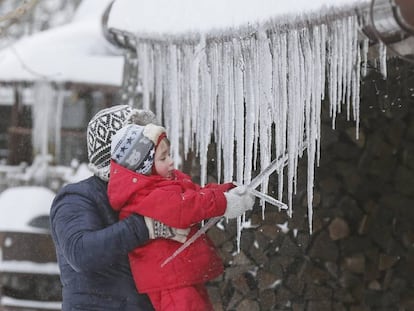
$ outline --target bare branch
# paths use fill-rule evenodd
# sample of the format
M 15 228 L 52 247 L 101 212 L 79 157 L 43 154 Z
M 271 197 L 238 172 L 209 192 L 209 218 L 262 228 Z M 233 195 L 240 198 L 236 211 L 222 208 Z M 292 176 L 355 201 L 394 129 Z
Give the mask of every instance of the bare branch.
M 12 11 L 2 16 L 0 16 L 0 23 L 6 23 L 8 24 L 0 28 L 0 34 L 5 32 L 5 30 L 15 23 L 19 21 L 23 16 L 28 14 L 28 13 L 34 9 L 39 0 L 25 0 L 22 5 L 21 5 Z

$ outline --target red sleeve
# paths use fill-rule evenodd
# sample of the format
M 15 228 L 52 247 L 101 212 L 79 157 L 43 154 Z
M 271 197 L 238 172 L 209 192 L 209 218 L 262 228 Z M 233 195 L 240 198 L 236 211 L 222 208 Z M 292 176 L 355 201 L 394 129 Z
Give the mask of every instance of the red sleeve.
M 209 189 L 201 188 L 196 190 L 192 188 L 188 188 L 183 191 L 176 188 L 180 186 L 176 185 L 172 186 L 161 187 L 153 191 L 147 196 L 136 201 L 123 208 L 123 213 L 127 212 L 131 208 L 135 212 L 158 220 L 170 226 L 178 228 L 186 228 L 205 219 L 218 216 L 223 215 L 225 211 L 227 202 L 221 189 Z
M 205 186 L 205 188 L 214 188 L 219 190 L 223 192 L 226 192 L 231 189 L 235 187 L 236 186 L 232 183 L 228 183 L 220 184 L 210 183 Z
M 202 188 L 207 189 L 215 189 L 219 190 L 223 192 L 225 192 L 237 186 L 234 183 L 231 182 L 227 183 L 220 184 L 216 183 L 209 183 Z M 182 181 L 189 182 L 189 181 L 193 184 L 192 186 L 196 188 L 201 189 L 201 187 L 197 184 L 192 182 L 191 177 L 182 172 L 178 170 L 175 170 L 175 174 L 178 179 Z

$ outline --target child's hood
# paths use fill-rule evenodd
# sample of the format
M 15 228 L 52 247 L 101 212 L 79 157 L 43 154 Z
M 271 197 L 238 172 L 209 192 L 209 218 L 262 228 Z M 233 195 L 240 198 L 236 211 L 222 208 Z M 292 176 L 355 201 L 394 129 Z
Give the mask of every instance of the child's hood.
M 160 176 L 154 175 L 149 176 L 137 173 L 126 168 L 118 164 L 114 161 L 111 162 L 110 174 L 107 191 L 109 200 L 112 207 L 113 208 L 118 211 L 139 192 L 142 193 L 152 191 L 160 182 L 164 181 L 164 178 Z

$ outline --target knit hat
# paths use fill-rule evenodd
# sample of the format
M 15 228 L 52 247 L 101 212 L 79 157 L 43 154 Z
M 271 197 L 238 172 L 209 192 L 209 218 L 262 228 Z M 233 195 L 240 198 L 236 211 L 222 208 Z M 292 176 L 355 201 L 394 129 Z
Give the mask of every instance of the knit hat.
M 94 174 L 103 180 L 108 181 L 109 177 L 111 155 L 110 154 L 112 136 L 120 129 L 127 124 L 133 123 L 143 125 L 150 123 L 156 123 L 156 117 L 151 111 L 134 109 L 127 105 L 117 105 L 112 107 L 104 109 L 98 112 L 90 121 L 87 128 L 87 147 L 88 151 L 89 167 Z
M 153 124 L 149 124 L 145 126 L 141 126 L 134 124 L 129 124 L 122 128 L 113 136 L 111 146 L 111 158 L 119 164 L 129 169 L 142 174 L 146 174 L 150 173 L 154 162 L 155 149 L 162 137 L 165 137 L 165 128 Z

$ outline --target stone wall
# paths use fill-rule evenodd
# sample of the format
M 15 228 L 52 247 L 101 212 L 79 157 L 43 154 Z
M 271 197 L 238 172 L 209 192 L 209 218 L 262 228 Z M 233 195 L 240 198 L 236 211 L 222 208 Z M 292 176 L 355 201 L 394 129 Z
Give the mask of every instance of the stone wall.
M 362 94 L 360 140 L 355 140 L 355 122 L 345 120 L 345 115 L 339 115 L 336 124 L 336 130 L 331 130 L 331 122 L 327 110 L 323 112 L 322 146 L 320 165 L 315 172 L 316 177 L 314 195 L 314 231 L 311 236 L 308 232 L 306 198 L 306 158 L 300 160 L 298 188 L 294 203 L 294 213 L 292 219 L 271 207 L 266 207 L 264 221 L 259 206 L 250 215 L 252 228 L 242 230 L 241 251 L 237 254 L 235 221 L 223 222 L 220 227 L 212 228 L 208 233 L 218 247 L 224 260 L 226 269 L 224 275 L 208 284 L 209 292 L 217 310 L 255 311 L 260 310 L 359 311 L 378 310 L 395 311 L 414 310 L 414 120 L 413 81 L 408 77 L 399 81 L 397 66 L 387 83 L 376 76 L 367 77 Z

